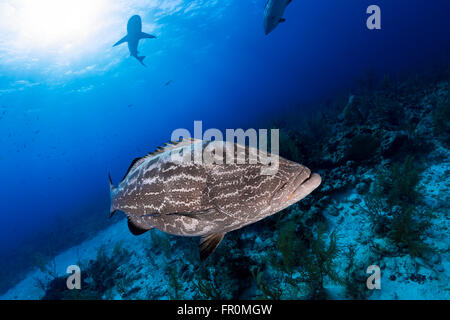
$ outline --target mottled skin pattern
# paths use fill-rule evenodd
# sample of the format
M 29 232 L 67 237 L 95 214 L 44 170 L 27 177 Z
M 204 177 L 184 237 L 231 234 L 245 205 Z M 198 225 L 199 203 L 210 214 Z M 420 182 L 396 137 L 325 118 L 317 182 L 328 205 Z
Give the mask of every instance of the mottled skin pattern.
M 278 172 L 274 175 L 261 175 L 261 168 L 267 166 L 260 162 L 253 164 L 225 164 L 196 164 L 192 162 L 174 162 L 171 156 L 172 152 L 179 152 L 183 148 L 184 154 L 194 152 L 194 144 L 200 147 L 196 150 L 202 150 L 210 143 L 197 140 L 186 146 L 172 149 L 148 158 L 130 172 L 111 194 L 112 201 L 111 210 L 122 210 L 135 225 L 142 229 L 155 228 L 170 234 L 185 236 L 201 236 L 216 233 L 225 233 L 255 222 L 280 211 L 305 197 L 321 183 L 320 175 L 312 174 L 308 168 L 280 157 Z M 256 149 L 244 148 L 249 152 L 255 152 Z

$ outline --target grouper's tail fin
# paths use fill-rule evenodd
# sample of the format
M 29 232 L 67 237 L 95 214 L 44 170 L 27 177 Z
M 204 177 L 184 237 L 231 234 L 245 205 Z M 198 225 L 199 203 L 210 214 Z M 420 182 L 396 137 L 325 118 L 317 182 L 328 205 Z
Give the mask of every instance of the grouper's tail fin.
M 114 185 L 113 184 L 111 176 L 109 172 L 108 173 L 109 182 L 110 188 L 110 198 L 111 202 L 110 211 L 110 218 L 113 217 L 113 216 L 117 210 L 114 208 L 113 199 L 113 194 L 116 189 Z
M 111 193 L 113 190 L 115 190 L 115 186 L 113 184 L 111 176 L 109 172 L 108 171 L 108 176 L 110 188 Z

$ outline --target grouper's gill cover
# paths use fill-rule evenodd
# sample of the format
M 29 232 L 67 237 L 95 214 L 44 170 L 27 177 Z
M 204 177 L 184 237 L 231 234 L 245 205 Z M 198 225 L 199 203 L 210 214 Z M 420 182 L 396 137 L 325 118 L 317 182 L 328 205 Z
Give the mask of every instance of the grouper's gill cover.
M 133 234 L 138 235 L 154 228 L 170 234 L 184 236 L 201 236 L 200 255 L 202 260 L 207 258 L 219 244 L 226 233 L 243 227 L 280 211 L 304 198 L 320 185 L 321 177 L 300 164 L 278 157 L 278 168 L 273 175 L 262 174 L 268 165 L 258 157 L 256 164 L 248 161 L 249 154 L 257 154 L 259 150 L 232 143 L 215 141 L 214 145 L 222 150 L 223 158 L 227 159 L 227 153 L 232 153 L 235 159 L 233 163 L 204 161 L 199 163 L 192 161 L 178 161 L 174 154 L 195 160 L 194 152 L 202 153 L 211 145 L 210 141 L 189 139 L 178 142 L 172 142 L 145 157 L 134 160 L 122 181 L 115 189 L 110 179 L 111 191 L 111 215 L 117 210 L 125 212 L 127 216 L 129 229 Z M 240 156 L 246 158 L 245 164 L 237 161 Z M 268 154 L 269 158 L 275 156 Z

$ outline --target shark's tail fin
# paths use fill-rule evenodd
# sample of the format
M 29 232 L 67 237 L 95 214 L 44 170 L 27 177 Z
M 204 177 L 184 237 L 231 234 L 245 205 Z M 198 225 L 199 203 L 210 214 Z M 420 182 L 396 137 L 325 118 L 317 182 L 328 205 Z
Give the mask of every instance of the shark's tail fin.
M 143 61 L 144 60 L 146 56 L 137 56 L 138 61 L 144 66 L 146 67 L 146 66 Z
M 110 194 L 111 202 L 110 213 L 110 217 L 113 217 L 114 213 L 115 215 L 116 209 L 114 207 L 113 200 L 114 192 L 116 188 L 114 186 L 112 182 L 111 176 L 109 172 L 108 174 L 110 189 Z

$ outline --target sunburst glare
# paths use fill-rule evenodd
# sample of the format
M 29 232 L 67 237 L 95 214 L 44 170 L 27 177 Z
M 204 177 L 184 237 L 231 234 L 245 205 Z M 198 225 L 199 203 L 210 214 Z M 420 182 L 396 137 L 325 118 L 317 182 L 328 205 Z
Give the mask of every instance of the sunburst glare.
M 43 46 L 48 46 L 57 43 L 60 45 L 61 43 L 68 44 L 85 40 L 93 30 L 102 17 L 102 13 L 106 8 L 106 0 L 19 0 L 17 6 L 18 30 L 22 40 Z

